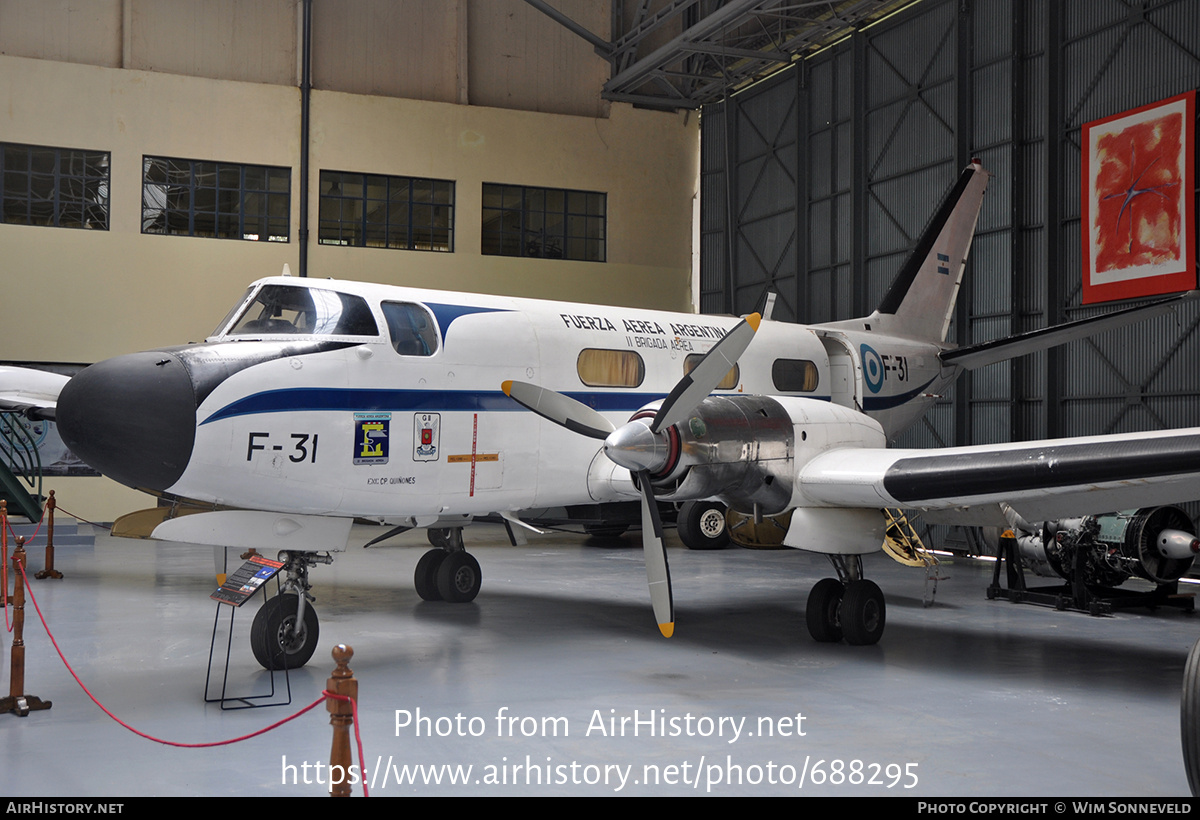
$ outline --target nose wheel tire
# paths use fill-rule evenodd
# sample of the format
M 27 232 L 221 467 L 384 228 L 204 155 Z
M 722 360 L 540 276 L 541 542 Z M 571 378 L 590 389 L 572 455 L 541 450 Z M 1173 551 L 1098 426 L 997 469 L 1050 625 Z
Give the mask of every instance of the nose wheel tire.
M 437 570 L 436 577 L 437 589 L 443 600 L 452 603 L 459 603 L 473 601 L 481 587 L 481 571 L 477 560 L 470 554 L 464 551 L 445 553 L 445 558 Z
M 726 525 L 725 506 L 719 502 L 709 501 L 693 501 L 684 503 L 680 509 L 677 521 L 678 533 L 680 538 L 689 549 L 697 550 L 724 549 L 729 543 L 729 533 Z
M 316 611 L 306 603 L 301 624 L 297 625 L 298 596 L 292 593 L 285 593 L 269 599 L 260 607 L 253 620 L 250 639 L 252 653 L 260 665 L 269 670 L 296 669 L 305 665 L 311 658 L 316 648 L 319 637 L 319 623 Z

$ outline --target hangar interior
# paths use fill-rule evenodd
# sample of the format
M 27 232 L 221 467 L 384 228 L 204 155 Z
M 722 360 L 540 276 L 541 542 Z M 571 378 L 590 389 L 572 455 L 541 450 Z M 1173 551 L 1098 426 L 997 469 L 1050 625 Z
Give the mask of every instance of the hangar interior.
M 861 0 L 792 4 L 775 0 L 456 0 L 213 0 L 0 0 L 0 107 L 6 282 L 3 362 L 78 366 L 122 353 L 205 338 L 251 281 L 280 272 L 444 289 L 734 315 L 757 309 L 776 292 L 775 319 L 816 323 L 869 314 L 960 170 L 977 156 L 992 175 L 950 337 L 963 345 L 1100 313 L 1080 295 L 1080 168 L 1082 124 L 1200 86 L 1200 8 L 1185 0 Z M 1176 612 L 1096 619 L 982 601 L 989 569 L 957 564 L 929 609 L 927 580 L 876 561 L 870 569 L 897 589 L 887 639 L 877 647 L 816 646 L 803 634 L 804 590 L 828 570 L 819 556 L 731 551 L 704 557 L 672 548 L 682 612 L 697 624 L 690 637 L 664 645 L 648 626 L 637 544 L 554 537 L 514 550 L 481 527 L 486 587 L 479 600 L 452 613 L 417 598 L 408 583 L 413 549 L 349 554 L 314 580 L 330 616 L 323 634 L 357 646 L 356 670 L 378 699 L 365 721 L 377 748 L 417 762 L 486 764 L 496 758 L 678 765 L 738 748 L 725 738 L 598 738 L 583 732 L 596 712 L 625 709 L 776 718 L 807 711 L 815 737 L 760 738 L 741 766 L 813 758 L 920 765 L 915 794 L 1185 794 L 1178 749 L 1178 685 L 1195 627 Z M 1200 308 L 1184 305 L 1169 316 L 967 374 L 897 444 L 922 447 L 1196 426 Z M 111 539 L 82 526 L 82 543 L 64 559 L 87 603 L 43 584 L 34 591 L 76 631 L 67 646 L 158 735 L 177 729 L 222 738 L 259 725 L 260 712 L 222 712 L 197 697 L 210 628 L 211 553 Z M 20 720 L 4 753 L 6 794 L 321 794 L 320 786 L 282 784 L 280 755 L 323 758 L 298 738 L 220 757 L 171 758 L 172 775 L 131 778 L 110 761 L 161 761 L 159 753 L 83 703 L 49 654 L 31 662 L 30 692 L 53 680 L 55 710 Z M 531 743 L 402 737 L 393 710 L 494 716 L 499 707 L 570 719 L 571 740 L 533 734 Z M 100 522 L 145 505 L 145 496 L 102 478 L 62 476 L 50 484 L 70 511 Z M 570 783 L 543 790 L 524 784 L 488 793 L 612 793 L 607 783 Z M 722 794 L 794 794 L 795 784 L 745 781 Z M 815 789 L 832 795 L 898 793 L 849 780 Z M 327 667 L 316 663 L 292 676 L 296 689 L 320 687 Z M 410 787 L 405 793 L 482 793 L 473 787 Z M 67 745 L 70 777 L 43 765 Z M 1134 763 L 1112 760 L 1114 733 Z M 642 793 L 684 793 L 663 782 Z

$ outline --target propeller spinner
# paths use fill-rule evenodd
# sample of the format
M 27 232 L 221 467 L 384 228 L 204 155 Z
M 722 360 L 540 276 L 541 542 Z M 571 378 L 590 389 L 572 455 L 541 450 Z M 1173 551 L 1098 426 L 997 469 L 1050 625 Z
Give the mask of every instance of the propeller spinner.
M 668 457 L 667 428 L 684 420 L 716 387 L 745 351 L 758 328 L 762 316 L 756 313 L 748 316 L 721 339 L 705 356 L 695 368 L 677 383 L 650 422 L 636 419 L 618 428 L 595 410 L 562 394 L 525 382 L 504 381 L 502 390 L 524 407 L 572 431 L 604 441 L 604 451 L 612 461 L 636 474 L 641 496 L 643 547 L 651 599 L 656 620 L 663 635 L 669 637 L 673 634 L 674 622 L 672 592 L 661 522 L 651 483 L 651 473 L 661 469 Z

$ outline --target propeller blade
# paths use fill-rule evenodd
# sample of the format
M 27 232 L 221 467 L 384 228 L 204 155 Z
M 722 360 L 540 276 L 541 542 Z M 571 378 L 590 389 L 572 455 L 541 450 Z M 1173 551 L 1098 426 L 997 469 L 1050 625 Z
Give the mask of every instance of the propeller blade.
M 672 637 L 674 628 L 673 600 L 668 563 L 663 538 L 663 531 L 658 509 L 651 486 L 649 472 L 642 471 L 638 473 L 641 492 L 642 533 L 645 562 L 651 600 L 655 618 L 661 632 L 666 637 Z
M 748 316 L 717 343 L 691 372 L 687 374 L 679 381 L 665 400 L 652 422 L 650 429 L 653 434 L 685 419 L 691 411 L 713 391 L 745 351 L 758 328 L 761 320 L 760 314 L 755 313 Z
M 502 383 L 503 392 L 523 406 L 549 420 L 580 434 L 603 440 L 616 430 L 615 426 L 606 418 L 591 408 L 562 394 L 528 383 L 507 380 Z

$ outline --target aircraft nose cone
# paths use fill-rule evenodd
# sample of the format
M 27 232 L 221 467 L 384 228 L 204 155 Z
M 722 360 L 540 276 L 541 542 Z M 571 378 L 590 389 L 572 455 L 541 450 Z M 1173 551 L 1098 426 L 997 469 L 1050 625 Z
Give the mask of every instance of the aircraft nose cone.
M 89 466 L 129 487 L 165 491 L 180 478 L 190 459 L 195 437 L 195 394 L 191 379 L 178 357 L 170 353 L 153 351 L 117 357 L 89 366 L 70 380 L 60 393 L 55 418 L 63 442 Z
M 664 438 L 651 432 L 647 424 L 640 420 L 634 420 L 619 428 L 606 438 L 604 448 L 606 455 L 617 464 L 634 472 L 645 470 L 657 473 L 668 461 L 668 447 Z

